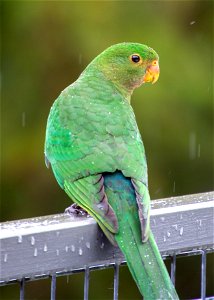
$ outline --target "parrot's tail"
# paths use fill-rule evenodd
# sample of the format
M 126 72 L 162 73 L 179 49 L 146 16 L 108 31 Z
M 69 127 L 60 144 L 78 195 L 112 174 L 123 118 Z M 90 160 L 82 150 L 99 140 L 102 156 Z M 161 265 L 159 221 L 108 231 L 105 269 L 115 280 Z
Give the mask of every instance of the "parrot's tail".
M 129 269 L 141 293 L 144 297 L 144 300 L 154 300 L 161 299 L 166 300 L 171 299 L 175 300 L 179 299 L 175 289 L 171 281 L 167 270 L 158 249 L 152 233 L 151 232 L 147 242 L 142 243 L 141 236 L 141 230 L 135 193 L 131 180 L 123 176 L 121 172 L 114 173 L 106 173 L 104 176 L 105 191 L 109 202 L 116 214 L 118 219 L 119 229 L 118 233 L 115 236 L 115 240 L 126 258 Z

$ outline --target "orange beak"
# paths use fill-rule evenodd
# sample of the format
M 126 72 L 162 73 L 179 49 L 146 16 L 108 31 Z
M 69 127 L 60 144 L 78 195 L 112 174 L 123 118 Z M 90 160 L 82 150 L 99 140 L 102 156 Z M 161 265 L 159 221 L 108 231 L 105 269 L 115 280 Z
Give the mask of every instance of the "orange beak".
M 153 85 L 157 80 L 158 80 L 160 71 L 159 67 L 158 60 L 156 60 L 152 62 L 152 64 L 147 67 L 146 72 L 143 78 L 143 83 L 148 82 L 152 82 Z

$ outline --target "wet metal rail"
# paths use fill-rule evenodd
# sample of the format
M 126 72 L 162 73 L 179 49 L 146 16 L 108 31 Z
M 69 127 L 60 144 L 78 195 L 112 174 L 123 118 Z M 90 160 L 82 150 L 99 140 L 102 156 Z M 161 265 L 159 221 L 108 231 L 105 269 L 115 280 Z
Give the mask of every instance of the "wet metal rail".
M 20 283 L 20 299 L 24 299 L 24 288 L 27 281 L 51 277 L 51 285 L 50 298 L 53 300 L 56 298 L 56 282 L 58 276 L 66 275 L 77 272 L 85 271 L 84 290 L 84 299 L 87 300 L 89 296 L 89 278 L 91 270 L 112 267 L 114 268 L 114 292 L 113 299 L 118 299 L 119 274 L 119 269 L 120 265 L 125 263 L 124 258 L 119 249 L 112 246 L 103 235 L 96 223 L 91 217 L 82 216 L 78 217 L 65 214 L 54 215 L 1 223 L 0 248 L 1 259 L 0 278 L 0 285 L 4 285 L 12 283 Z M 214 251 L 214 192 L 208 193 L 190 195 L 152 201 L 151 220 L 151 227 L 160 250 L 164 257 L 171 257 L 171 279 L 175 284 L 176 276 L 176 256 L 201 255 L 201 292 L 200 299 L 208 299 L 206 296 L 206 253 Z

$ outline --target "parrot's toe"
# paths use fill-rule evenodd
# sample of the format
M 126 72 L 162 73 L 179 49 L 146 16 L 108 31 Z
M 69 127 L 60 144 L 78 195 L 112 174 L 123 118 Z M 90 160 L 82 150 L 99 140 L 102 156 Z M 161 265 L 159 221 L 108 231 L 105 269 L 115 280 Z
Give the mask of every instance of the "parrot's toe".
M 65 209 L 65 213 L 71 215 L 75 215 L 73 214 L 80 216 L 86 216 L 88 215 L 87 211 L 85 211 L 82 207 L 81 208 L 78 204 L 74 203 L 72 205 Z

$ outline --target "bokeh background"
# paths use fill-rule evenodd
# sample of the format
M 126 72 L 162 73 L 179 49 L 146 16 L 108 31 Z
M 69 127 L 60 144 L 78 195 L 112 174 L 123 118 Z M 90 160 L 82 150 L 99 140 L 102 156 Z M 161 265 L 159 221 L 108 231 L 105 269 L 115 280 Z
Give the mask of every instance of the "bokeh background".
M 159 53 L 161 73 L 159 81 L 154 85 L 145 85 L 133 94 L 132 103 L 146 149 L 149 171 L 149 185 L 152 199 L 213 190 L 213 126 L 212 83 L 213 71 L 212 58 L 213 48 L 212 41 L 213 1 L 1 1 L 1 17 L 2 51 L 1 55 L 2 81 L 1 127 L 2 133 L 1 162 L 2 175 L 1 221 L 58 213 L 63 211 L 71 202 L 57 184 L 50 170 L 45 168 L 43 152 L 46 122 L 52 102 L 66 86 L 75 81 L 81 72 L 92 59 L 107 47 L 115 43 L 130 41 L 144 43 L 154 48 Z M 180 272 L 176 286 L 183 300 L 199 296 L 200 270 L 200 263 L 193 258 L 189 258 L 192 267 L 180 259 L 177 266 Z M 98 274 L 94 272 L 91 277 L 90 294 L 91 299 L 111 299 L 113 285 L 111 269 Z M 82 299 L 83 277 L 80 273 L 77 277 L 60 278 L 57 288 L 58 299 Z M 141 299 L 139 294 L 125 266 L 121 271 L 120 299 Z M 30 283 L 27 287 L 27 299 L 49 299 L 49 280 Z M 2 288 L 2 299 L 18 299 L 18 290 L 13 286 Z M 208 255 L 208 295 L 214 294 L 212 267 L 213 259 Z

